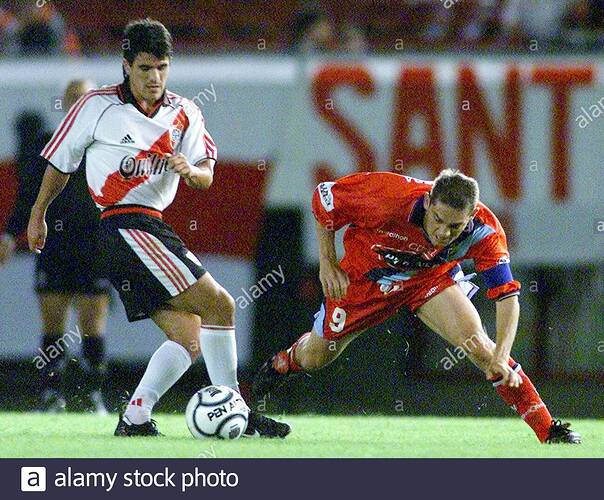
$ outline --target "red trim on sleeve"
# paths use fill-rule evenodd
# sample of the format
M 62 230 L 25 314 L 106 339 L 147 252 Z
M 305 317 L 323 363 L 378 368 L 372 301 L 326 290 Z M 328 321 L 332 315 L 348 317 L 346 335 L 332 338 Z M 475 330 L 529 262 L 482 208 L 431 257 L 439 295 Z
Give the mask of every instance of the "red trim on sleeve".
M 92 91 L 81 98 L 81 100 L 72 107 L 62 124 L 59 130 L 55 134 L 52 139 L 41 154 L 45 159 L 50 160 L 64 139 L 74 123 L 77 116 L 84 105 L 91 97 L 99 95 L 116 95 L 117 93 L 115 87 L 96 91 Z
M 217 158 L 217 149 L 214 142 L 208 132 L 206 131 L 203 138 L 207 153 L 208 157 L 216 160 Z

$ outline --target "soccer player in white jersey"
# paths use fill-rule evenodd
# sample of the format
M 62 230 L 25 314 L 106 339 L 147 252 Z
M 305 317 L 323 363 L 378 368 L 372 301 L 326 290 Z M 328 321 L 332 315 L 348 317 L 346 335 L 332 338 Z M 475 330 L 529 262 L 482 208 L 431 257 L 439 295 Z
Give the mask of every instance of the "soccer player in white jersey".
M 89 192 L 101 211 L 98 256 L 105 274 L 119 293 L 130 322 L 150 318 L 166 333 L 167 339 L 151 357 L 145 373 L 120 417 L 115 436 L 152 436 L 160 434 L 150 412 L 162 395 L 179 380 L 192 363 L 202 354 L 212 383 L 238 389 L 235 332 L 235 302 L 227 291 L 217 283 L 169 226 L 162 221 L 162 211 L 173 201 L 181 178 L 192 188 L 206 189 L 212 184 L 217 148 L 207 130 L 199 108 L 190 101 L 167 90 L 166 84 L 171 62 L 172 46 L 171 35 L 160 22 L 146 19 L 130 22 L 125 30 L 123 44 L 123 83 L 92 90 L 75 103 L 41 154 L 48 162 L 38 197 L 32 209 L 28 229 L 28 240 L 31 251 L 39 252 L 44 246 L 47 230 L 45 216 L 47 208 L 85 156 Z M 246 436 L 285 437 L 290 431 L 290 426 L 251 411 Z

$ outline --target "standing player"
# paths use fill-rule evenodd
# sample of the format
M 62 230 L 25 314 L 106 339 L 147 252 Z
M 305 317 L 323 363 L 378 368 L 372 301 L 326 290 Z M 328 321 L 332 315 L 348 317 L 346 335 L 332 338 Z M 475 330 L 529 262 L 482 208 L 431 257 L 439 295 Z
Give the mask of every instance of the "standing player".
M 380 323 L 404 307 L 414 313 L 430 328 L 452 344 L 463 349 L 474 364 L 484 372 L 504 401 L 526 421 L 541 442 L 580 443 L 580 435 L 559 421 L 554 421 L 531 381 L 510 355 L 518 324 L 520 283 L 512 278 L 505 234 L 497 218 L 479 199 L 479 190 L 476 180 L 446 169 L 431 183 L 392 173 L 363 173 L 320 184 L 314 192 L 312 207 L 316 219 L 320 253 L 320 278 L 326 299 L 316 316 L 312 331 L 303 335 L 286 351 L 279 352 L 262 366 L 253 384 L 256 397 L 264 396 L 294 373 L 321 369 L 339 356 L 348 344 L 365 330 Z M 471 258 L 488 286 L 487 296 L 496 301 L 496 344 L 485 334 L 477 310 L 451 276 L 459 270 L 459 262 Z M 334 241 L 335 231 L 349 224 L 344 236 L 345 255 L 341 262 L 337 262 Z
M 50 227 L 44 251 L 36 258 L 35 277 L 35 287 L 38 297 L 43 329 L 41 347 L 46 354 L 54 346 L 59 348 L 52 351 L 58 354 L 41 368 L 42 390 L 40 408 L 46 411 L 63 411 L 66 403 L 63 391 L 63 374 L 67 361 L 67 352 L 64 348 L 67 317 L 72 302 L 78 314 L 85 371 L 87 375 L 85 385 L 89 390 L 89 399 L 95 411 L 100 414 L 107 414 L 101 391 L 105 374 L 103 333 L 105 328 L 109 302 L 110 282 L 100 277 L 94 264 L 95 242 L 94 236 L 99 225 L 99 212 L 87 192 L 84 164 L 70 181 L 47 214 Z M 36 138 L 32 144 L 25 144 L 19 149 L 33 152 L 19 157 L 19 191 L 16 204 L 4 234 L 0 240 L 0 266 L 5 264 L 14 251 L 16 237 L 23 232 L 27 225 L 28 215 L 36 197 L 47 162 L 39 156 L 39 152 L 50 137 L 30 118 L 21 125 L 28 130 L 27 136 L 22 136 L 21 141 L 31 141 L 32 132 Z M 84 80 L 73 80 L 67 85 L 62 103 L 64 108 L 68 109 L 91 88 L 91 83 Z
M 217 150 L 206 128 L 200 110 L 190 101 L 165 89 L 172 53 L 171 35 L 160 22 L 146 19 L 129 23 L 125 30 L 123 44 L 124 83 L 104 87 L 89 92 L 75 104 L 42 153 L 50 165 L 46 170 L 38 198 L 32 210 L 28 230 L 29 248 L 38 252 L 43 248 L 46 235 L 45 212 L 85 155 L 89 193 L 102 210 L 97 256 L 105 273 L 119 293 L 130 322 L 150 317 L 166 334 L 167 339 L 151 357 L 145 373 L 119 420 L 115 436 L 154 436 L 160 434 L 151 416 L 152 408 L 162 395 L 177 381 L 202 352 L 211 382 L 238 390 L 235 332 L 235 302 L 225 289 L 217 283 L 169 226 L 162 221 L 162 211 L 174 200 L 180 178 L 193 188 L 206 189 L 211 185 Z M 251 411 L 246 436 L 286 437 L 291 427 Z

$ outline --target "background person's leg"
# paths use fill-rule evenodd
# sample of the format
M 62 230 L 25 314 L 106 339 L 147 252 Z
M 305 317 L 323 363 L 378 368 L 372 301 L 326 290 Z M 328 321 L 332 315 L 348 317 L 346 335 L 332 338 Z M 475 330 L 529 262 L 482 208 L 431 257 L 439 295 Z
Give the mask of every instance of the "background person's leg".
M 78 312 L 79 325 L 82 336 L 82 352 L 85 363 L 86 379 L 86 386 L 90 392 L 89 396 L 97 413 L 103 414 L 107 413 L 104 403 L 102 393 L 106 376 L 105 347 L 104 334 L 106 326 L 109 304 L 109 294 L 87 295 L 81 294 L 76 297 L 76 308 Z
M 417 316 L 430 328 L 456 347 L 463 349 L 474 364 L 484 372 L 490 361 L 496 345 L 485 333 L 478 314 L 474 306 L 458 286 L 452 285 L 429 300 L 416 311 Z M 523 383 L 518 387 L 511 387 L 501 384 L 496 380 L 492 381 L 498 393 L 508 406 L 512 407 L 526 422 L 533 430 L 542 443 L 547 439 L 552 422 L 552 417 L 531 381 L 518 364 L 511 357 L 509 361 L 511 367 L 521 376 Z
M 40 368 L 42 395 L 41 409 L 49 411 L 61 411 L 65 409 L 65 399 L 63 395 L 63 376 L 67 358 L 65 333 L 69 308 L 72 300 L 72 295 L 67 293 L 39 292 L 38 296 L 42 325 L 41 348 L 49 360 Z

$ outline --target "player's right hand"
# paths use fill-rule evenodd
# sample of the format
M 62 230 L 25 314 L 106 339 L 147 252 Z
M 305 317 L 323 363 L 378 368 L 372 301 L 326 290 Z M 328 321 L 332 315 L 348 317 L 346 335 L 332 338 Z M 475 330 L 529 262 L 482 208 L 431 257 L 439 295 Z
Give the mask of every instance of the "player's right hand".
M 333 299 L 338 300 L 345 296 L 350 282 L 348 276 L 337 262 L 322 261 L 320 264 L 320 271 L 319 275 L 322 286 L 323 292 L 325 296 Z
M 510 367 L 506 357 L 502 359 L 494 357 L 489 364 L 486 370 L 486 376 L 487 380 L 493 380 L 494 378 L 501 377 L 502 384 L 513 388 L 519 387 L 523 382 L 521 376 Z
M 30 251 L 39 254 L 44 247 L 47 234 L 47 225 L 43 217 L 38 216 L 32 211 L 29 221 L 27 231 L 28 244 Z
M 4 234 L 0 236 L 0 267 L 4 266 L 12 256 L 15 248 L 15 242 L 13 237 L 9 234 Z

